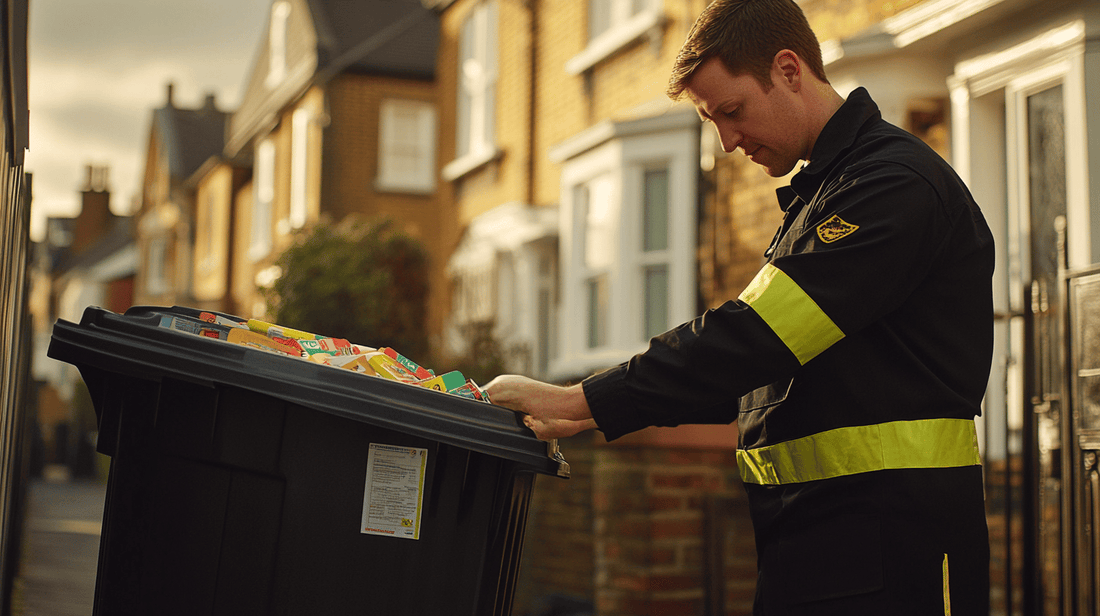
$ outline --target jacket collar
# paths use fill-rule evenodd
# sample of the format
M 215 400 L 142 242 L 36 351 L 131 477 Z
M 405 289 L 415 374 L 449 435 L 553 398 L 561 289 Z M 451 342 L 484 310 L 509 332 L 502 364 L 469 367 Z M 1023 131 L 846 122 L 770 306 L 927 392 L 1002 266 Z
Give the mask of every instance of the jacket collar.
M 811 201 L 840 155 L 853 145 L 861 129 L 868 121 L 881 119 L 881 112 L 865 88 L 860 87 L 850 93 L 846 100 L 828 121 L 816 140 L 811 156 L 811 162 L 807 163 L 791 180 L 790 186 L 777 189 L 777 196 L 781 208 L 786 210 L 797 196 L 804 202 Z

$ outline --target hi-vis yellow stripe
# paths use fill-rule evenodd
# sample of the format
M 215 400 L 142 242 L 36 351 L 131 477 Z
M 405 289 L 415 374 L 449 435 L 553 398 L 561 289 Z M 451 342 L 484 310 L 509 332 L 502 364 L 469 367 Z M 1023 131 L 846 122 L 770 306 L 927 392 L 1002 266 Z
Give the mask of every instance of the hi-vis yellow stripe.
M 833 344 L 843 338 L 844 334 L 808 295 L 786 274 L 771 264 L 766 264 L 742 293 L 739 298 L 753 308 L 764 320 L 803 365 Z
M 960 467 L 981 464 L 974 420 L 942 418 L 910 421 L 901 421 L 865 426 L 844 427 L 765 447 L 736 451 L 740 475 L 745 484 L 777 485 L 812 481 L 887 469 Z
M 942 566 L 943 586 L 944 612 L 944 616 L 951 616 L 950 584 L 949 577 L 949 567 L 948 554 L 945 553 Z

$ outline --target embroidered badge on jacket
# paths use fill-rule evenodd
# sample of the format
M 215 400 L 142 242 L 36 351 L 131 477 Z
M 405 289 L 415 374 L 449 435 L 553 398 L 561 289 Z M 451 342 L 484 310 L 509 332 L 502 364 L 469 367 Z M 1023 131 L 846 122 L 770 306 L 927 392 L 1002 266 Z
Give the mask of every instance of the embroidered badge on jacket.
M 851 234 L 860 227 L 846 222 L 836 214 L 817 226 L 817 233 L 820 239 L 826 243 L 831 243 L 841 239 Z

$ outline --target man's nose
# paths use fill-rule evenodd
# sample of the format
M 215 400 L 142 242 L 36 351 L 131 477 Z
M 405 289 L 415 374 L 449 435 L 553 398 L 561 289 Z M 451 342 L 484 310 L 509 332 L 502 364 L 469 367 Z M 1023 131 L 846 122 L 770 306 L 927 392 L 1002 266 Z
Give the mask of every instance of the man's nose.
M 740 144 L 743 138 L 741 133 L 728 126 L 721 126 L 716 124 L 715 126 L 723 151 L 727 153 L 731 153 L 735 151 Z

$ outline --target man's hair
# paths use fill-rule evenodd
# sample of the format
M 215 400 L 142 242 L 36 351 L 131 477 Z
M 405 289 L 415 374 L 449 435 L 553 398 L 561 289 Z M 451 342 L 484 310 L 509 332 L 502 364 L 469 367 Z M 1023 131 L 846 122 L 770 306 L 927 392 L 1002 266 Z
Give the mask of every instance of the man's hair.
M 697 67 L 712 57 L 718 57 L 733 75 L 752 75 L 766 90 L 772 87 L 770 71 L 777 52 L 786 49 L 794 51 L 816 77 L 827 83 L 819 43 L 800 7 L 792 0 L 714 0 L 698 17 L 677 57 L 666 93 L 672 100 L 680 100 Z

